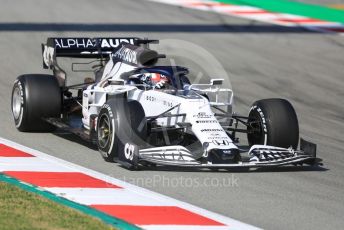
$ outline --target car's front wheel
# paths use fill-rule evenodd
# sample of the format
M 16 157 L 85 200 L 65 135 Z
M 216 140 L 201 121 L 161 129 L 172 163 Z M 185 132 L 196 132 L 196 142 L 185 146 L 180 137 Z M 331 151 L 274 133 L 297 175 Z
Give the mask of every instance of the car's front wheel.
M 257 101 L 253 104 L 249 113 L 247 130 L 248 132 L 248 141 L 250 146 L 257 144 L 268 145 L 287 148 L 292 147 L 295 149 L 297 148 L 299 139 L 299 128 L 297 116 L 295 111 L 293 107 L 290 102 L 284 99 L 277 99 L 265 99 Z
M 97 120 L 97 142 L 98 148 L 103 158 L 107 161 L 112 162 L 117 160 L 123 162 L 127 161 L 129 162 L 133 160 L 131 155 L 138 150 L 132 151 L 133 146 L 136 148 L 144 143 L 147 136 L 147 124 L 144 111 L 141 105 L 135 101 L 128 101 L 123 98 L 112 98 L 105 103 L 99 113 Z M 129 144 L 131 148 L 128 148 Z

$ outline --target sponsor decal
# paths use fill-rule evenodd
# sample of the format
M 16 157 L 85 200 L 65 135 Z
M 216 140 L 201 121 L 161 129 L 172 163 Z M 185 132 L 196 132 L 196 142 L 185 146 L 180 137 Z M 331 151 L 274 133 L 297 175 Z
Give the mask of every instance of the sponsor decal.
M 212 143 L 218 146 L 225 146 L 230 144 L 231 143 L 227 140 L 213 140 Z
M 55 48 L 95 48 L 96 45 L 94 40 L 90 38 L 56 38 L 55 41 Z
M 124 46 L 121 47 L 121 48 L 112 55 L 112 57 L 117 58 L 124 61 L 135 64 L 138 64 L 137 59 L 137 52 L 134 50 L 128 48 Z
M 218 133 L 211 133 L 210 135 L 215 137 L 216 136 L 220 136 L 220 134 Z
M 149 101 L 153 102 L 157 100 L 156 97 L 148 95 L 144 98 L 148 101 Z
M 231 150 L 223 150 L 223 153 L 226 154 L 231 154 L 232 153 Z
M 224 130 L 220 129 L 202 129 L 201 132 L 221 132 Z
M 127 143 L 126 142 L 124 150 L 125 158 L 130 161 L 134 160 L 133 159 L 135 148 L 135 146 L 131 144 Z
M 165 106 L 169 107 L 173 107 L 174 105 L 174 103 L 170 101 L 164 100 L 158 100 L 156 97 L 148 95 L 146 97 L 145 95 L 145 100 L 152 102 L 158 102 L 164 105 Z
M 197 114 L 193 115 L 193 117 L 202 118 L 211 118 L 214 116 L 212 114 L 208 114 L 204 112 L 200 112 Z
M 197 120 L 196 123 L 218 123 L 218 121 L 216 120 Z
M 117 48 L 120 44 L 121 43 L 123 42 L 124 43 L 134 44 L 134 39 L 101 39 L 101 48 Z
M 45 45 L 44 44 L 43 59 L 44 63 L 48 68 L 52 64 L 54 59 L 54 55 L 55 49 L 51 47 L 49 47 Z
M 206 139 L 213 140 L 225 140 L 229 138 L 225 136 L 216 136 L 214 137 L 209 137 Z
M 163 100 L 163 104 L 164 106 L 173 107 L 173 103 L 165 100 Z
M 78 49 L 87 49 L 98 48 L 100 43 L 100 48 L 117 48 L 123 41 L 123 43 L 127 43 L 134 44 L 134 38 L 127 39 L 123 38 L 101 38 L 97 39 L 91 38 L 57 38 L 55 39 L 54 40 L 55 44 L 55 48 L 66 49 L 73 49 L 71 48 Z

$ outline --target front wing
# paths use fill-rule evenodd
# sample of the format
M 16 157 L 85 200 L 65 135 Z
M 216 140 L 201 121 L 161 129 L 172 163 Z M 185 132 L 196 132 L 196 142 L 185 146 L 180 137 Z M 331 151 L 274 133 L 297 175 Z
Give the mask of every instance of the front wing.
M 125 157 L 124 160 L 120 160 L 120 163 L 129 168 L 137 168 L 141 164 L 145 165 L 148 163 L 158 165 L 192 168 L 213 168 L 220 169 L 243 168 L 250 168 L 273 167 L 288 165 L 300 165 L 304 164 L 311 165 L 321 165 L 322 160 L 316 157 L 316 145 L 310 142 L 301 139 L 300 146 L 300 150 L 295 150 L 270 146 L 258 145 L 252 146 L 250 150 L 247 152 L 249 157 L 245 160 L 235 163 L 227 164 L 213 164 L 201 158 L 195 158 L 195 155 L 183 146 L 176 146 L 156 147 L 143 149 L 139 149 L 135 146 L 128 143 L 125 145 L 124 152 Z

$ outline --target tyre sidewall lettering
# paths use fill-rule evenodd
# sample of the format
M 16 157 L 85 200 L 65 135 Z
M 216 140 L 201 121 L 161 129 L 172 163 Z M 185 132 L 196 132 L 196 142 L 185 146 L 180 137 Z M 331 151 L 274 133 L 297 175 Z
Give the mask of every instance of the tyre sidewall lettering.
M 265 116 L 263 110 L 257 105 L 253 105 L 250 111 L 250 112 L 252 111 L 256 111 L 259 115 L 261 119 L 261 123 L 263 128 L 264 136 L 264 145 L 267 145 L 268 134 L 268 130 Z
M 102 149 L 102 151 L 101 152 L 104 157 L 107 157 L 108 155 L 108 153 L 107 146 L 105 145 L 101 147 Z M 102 114 L 100 118 L 102 119 L 102 118 L 104 119 L 103 117 L 107 117 L 105 119 L 108 119 L 110 122 L 110 119 L 107 113 L 103 113 L 105 114 Z M 111 127 L 110 128 L 111 130 Z
M 110 117 L 110 119 L 114 119 L 113 113 L 111 109 L 111 106 L 107 104 L 104 104 L 102 108 L 108 109 L 107 110 Z
M 25 104 L 24 106 L 25 102 L 24 93 L 25 95 L 24 87 L 23 87 L 21 82 L 18 80 L 16 80 L 14 84 L 16 88 L 17 87 L 18 87 L 20 92 L 20 96 L 21 110 L 20 114 L 18 118 L 19 119 L 15 119 L 15 125 L 17 128 L 21 126 L 23 119 L 24 110 L 25 106 Z M 12 99 L 12 104 L 13 102 L 13 97 Z
M 109 148 L 107 152 L 108 155 L 110 155 L 114 147 L 116 130 L 115 123 L 114 115 L 110 105 L 106 104 L 105 104 L 103 108 L 106 108 L 108 112 L 109 117 L 109 121 L 111 124 L 111 128 L 110 126 L 111 132 L 111 142 Z

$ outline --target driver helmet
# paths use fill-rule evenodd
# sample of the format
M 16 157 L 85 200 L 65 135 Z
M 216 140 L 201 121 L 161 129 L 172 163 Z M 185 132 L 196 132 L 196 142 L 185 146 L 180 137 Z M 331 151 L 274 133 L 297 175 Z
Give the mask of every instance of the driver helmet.
M 161 89 L 166 87 L 170 82 L 169 78 L 165 75 L 158 73 L 143 73 L 141 76 L 141 78 L 142 82 L 152 87 L 152 88 Z

